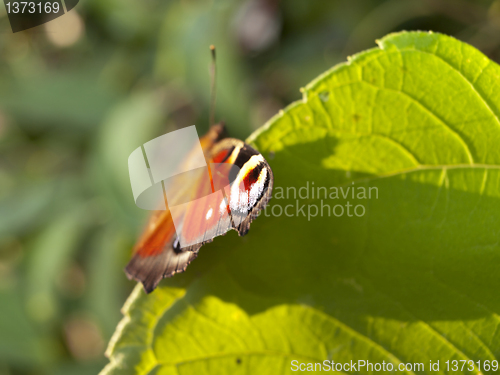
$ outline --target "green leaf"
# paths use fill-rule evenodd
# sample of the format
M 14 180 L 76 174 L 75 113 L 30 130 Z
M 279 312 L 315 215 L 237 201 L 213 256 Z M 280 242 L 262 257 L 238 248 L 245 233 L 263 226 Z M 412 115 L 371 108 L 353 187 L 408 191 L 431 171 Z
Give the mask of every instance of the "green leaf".
M 137 215 L 138 209 L 130 198 L 131 188 L 127 161 L 130 153 L 142 144 L 154 137 L 156 132 L 162 124 L 162 104 L 158 95 L 138 91 L 112 109 L 101 127 L 96 144 L 96 149 L 91 158 L 91 170 L 88 178 L 94 182 L 93 186 L 98 188 L 100 194 L 109 202 L 115 217 L 126 224 L 130 221 L 134 222 L 133 215 Z
M 137 288 L 126 303 L 124 318 L 108 348 L 110 363 L 101 374 L 263 374 L 292 373 L 292 359 L 303 363 L 330 360 L 342 363 L 363 360 L 373 363 L 423 363 L 425 373 L 430 373 L 429 361 L 440 361 L 439 373 L 447 373 L 445 360 L 475 360 L 474 369 L 465 368 L 454 373 L 495 373 L 481 364 L 500 358 L 500 279 L 496 273 L 500 258 L 499 238 L 500 188 L 500 67 L 470 46 L 440 34 L 418 32 L 391 34 L 378 42 L 379 47 L 363 52 L 320 76 L 303 90 L 304 98 L 285 109 L 249 139 L 269 161 L 276 177 L 272 202 L 244 239 L 232 233 L 204 247 L 186 273 L 167 281 L 149 296 Z M 366 368 L 357 368 L 358 373 L 373 373 Z
M 89 225 L 89 213 L 90 209 L 88 203 L 75 200 L 72 204 L 72 209 L 62 213 L 50 222 L 47 226 L 31 244 L 29 248 L 29 259 L 27 263 L 26 276 L 27 285 L 26 292 L 28 312 L 33 319 L 47 324 L 54 321 L 58 316 L 60 307 L 56 295 L 55 287 L 57 279 L 70 262 L 76 251 L 81 240 L 87 233 Z
M 81 69 L 73 72 L 69 71 L 58 71 L 56 75 L 28 66 L 24 66 L 18 72 L 13 79 L 11 75 L 3 78 L 0 88 L 0 100 L 2 104 L 2 109 L 7 111 L 11 114 L 29 130 L 34 131 L 56 130 L 58 135 L 64 134 L 75 135 L 77 139 L 95 129 L 101 121 L 107 109 L 116 102 L 117 96 L 106 87 L 95 83 L 95 76 L 100 73 L 92 68 L 87 70 Z M 73 89 L 78 86 L 78 90 Z
M 54 343 L 44 338 L 40 333 L 36 331 L 23 306 L 21 293 L 13 289 L 9 290 L 4 287 L 0 290 L 0 301 L 2 308 L 0 311 L 0 364 L 9 363 L 13 363 L 17 365 L 42 367 L 54 359 Z
M 125 264 L 127 255 L 123 251 L 124 248 L 130 247 L 130 243 L 123 232 L 119 230 L 113 225 L 108 225 L 105 230 L 97 232 L 91 241 L 91 251 L 88 255 L 89 283 L 86 301 L 88 308 L 99 320 L 103 335 L 106 339 L 110 338 L 116 325 L 120 319 L 120 307 L 123 302 L 123 283 L 127 280 L 123 278 L 123 270 L 115 265 L 120 264 Z

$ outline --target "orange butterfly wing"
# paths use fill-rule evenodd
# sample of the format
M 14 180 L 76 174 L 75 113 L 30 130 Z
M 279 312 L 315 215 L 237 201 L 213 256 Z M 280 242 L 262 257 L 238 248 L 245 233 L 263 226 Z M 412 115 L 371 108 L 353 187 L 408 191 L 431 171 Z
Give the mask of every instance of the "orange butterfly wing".
M 172 188 L 179 193 L 175 200 L 183 204 L 171 206 L 167 210 L 154 212 L 134 249 L 133 257 L 125 269 L 127 276 L 141 282 L 148 293 L 152 291 L 162 279 L 184 271 L 190 262 L 196 258 L 199 248 L 204 244 L 212 241 L 214 237 L 225 233 L 231 229 L 236 229 L 241 236 L 247 233 L 250 223 L 260 210 L 264 208 L 271 196 L 273 181 L 272 171 L 267 163 L 259 153 L 241 141 L 229 138 L 223 139 L 224 127 L 221 123 L 211 127 L 208 134 L 199 139 L 209 167 L 207 172 L 203 171 L 196 177 L 196 183 L 191 189 L 188 185 L 193 179 L 177 179 Z

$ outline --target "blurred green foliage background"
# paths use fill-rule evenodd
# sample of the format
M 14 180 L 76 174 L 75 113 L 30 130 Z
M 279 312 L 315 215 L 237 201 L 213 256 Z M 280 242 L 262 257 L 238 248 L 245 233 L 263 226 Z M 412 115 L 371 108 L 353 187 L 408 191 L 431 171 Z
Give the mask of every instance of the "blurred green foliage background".
M 288 103 L 300 98 L 299 88 L 349 55 L 374 46 L 374 40 L 392 31 L 421 29 L 439 31 L 456 37 L 475 46 L 495 61 L 500 61 L 500 1 L 432 0 L 347 1 L 291 0 L 204 1 L 186 0 L 81 0 L 76 9 L 48 24 L 12 35 L 4 7 L 0 5 L 0 374 L 96 374 L 105 364 L 104 349 L 121 316 L 119 310 L 134 284 L 127 280 L 122 270 L 129 258 L 131 248 L 147 215 L 134 205 L 128 176 L 127 159 L 130 151 L 149 139 L 176 128 L 196 124 L 200 133 L 208 129 L 209 83 L 209 44 L 216 44 L 218 51 L 218 90 L 217 119 L 226 121 L 231 135 L 243 139 Z

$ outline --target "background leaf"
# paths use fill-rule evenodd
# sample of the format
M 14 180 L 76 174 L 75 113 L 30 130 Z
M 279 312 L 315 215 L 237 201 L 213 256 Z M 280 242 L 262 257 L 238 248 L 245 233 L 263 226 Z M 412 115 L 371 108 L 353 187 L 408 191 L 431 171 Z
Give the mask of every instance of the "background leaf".
M 440 373 L 445 373 L 444 360 L 492 360 L 500 357 L 500 300 L 497 296 L 500 283 L 495 271 L 500 262 L 498 218 L 499 202 L 500 67 L 469 45 L 440 34 L 413 32 L 392 34 L 378 42 L 379 47 L 359 54 L 317 78 L 303 90 L 303 100 L 289 106 L 249 139 L 269 161 L 275 176 L 274 199 L 246 237 L 239 239 L 234 232 L 204 247 L 186 273 L 164 282 L 159 289 L 147 297 L 138 286 L 124 308 L 125 316 L 108 348 L 111 362 L 101 374 L 248 373 L 291 373 L 290 361 L 310 362 L 364 360 L 391 363 L 424 363 L 429 373 L 429 361 L 441 361 Z M 345 197 L 333 198 L 329 195 L 342 186 Z M 471 373 L 480 373 L 476 363 Z M 283 209 L 291 204 L 287 215 Z

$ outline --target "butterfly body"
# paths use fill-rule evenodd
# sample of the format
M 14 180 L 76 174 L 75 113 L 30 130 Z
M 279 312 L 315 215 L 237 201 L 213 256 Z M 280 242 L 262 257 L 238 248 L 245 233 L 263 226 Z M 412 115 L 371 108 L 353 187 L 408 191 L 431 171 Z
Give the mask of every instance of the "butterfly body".
M 161 279 L 185 271 L 190 262 L 195 259 L 201 246 L 232 229 L 237 231 L 241 237 L 248 232 L 250 224 L 270 200 L 273 186 L 273 174 L 269 165 L 260 153 L 242 141 L 234 138 L 225 138 L 225 129 L 223 124 L 217 124 L 212 126 L 207 134 L 199 140 L 209 168 L 205 170 L 198 170 L 175 179 L 170 186 L 165 185 L 165 189 L 172 192 L 168 197 L 169 208 L 153 213 L 142 235 L 134 248 L 134 255 L 125 270 L 128 277 L 141 282 L 148 293 L 155 289 Z M 190 161 L 188 157 L 183 168 L 189 165 Z

